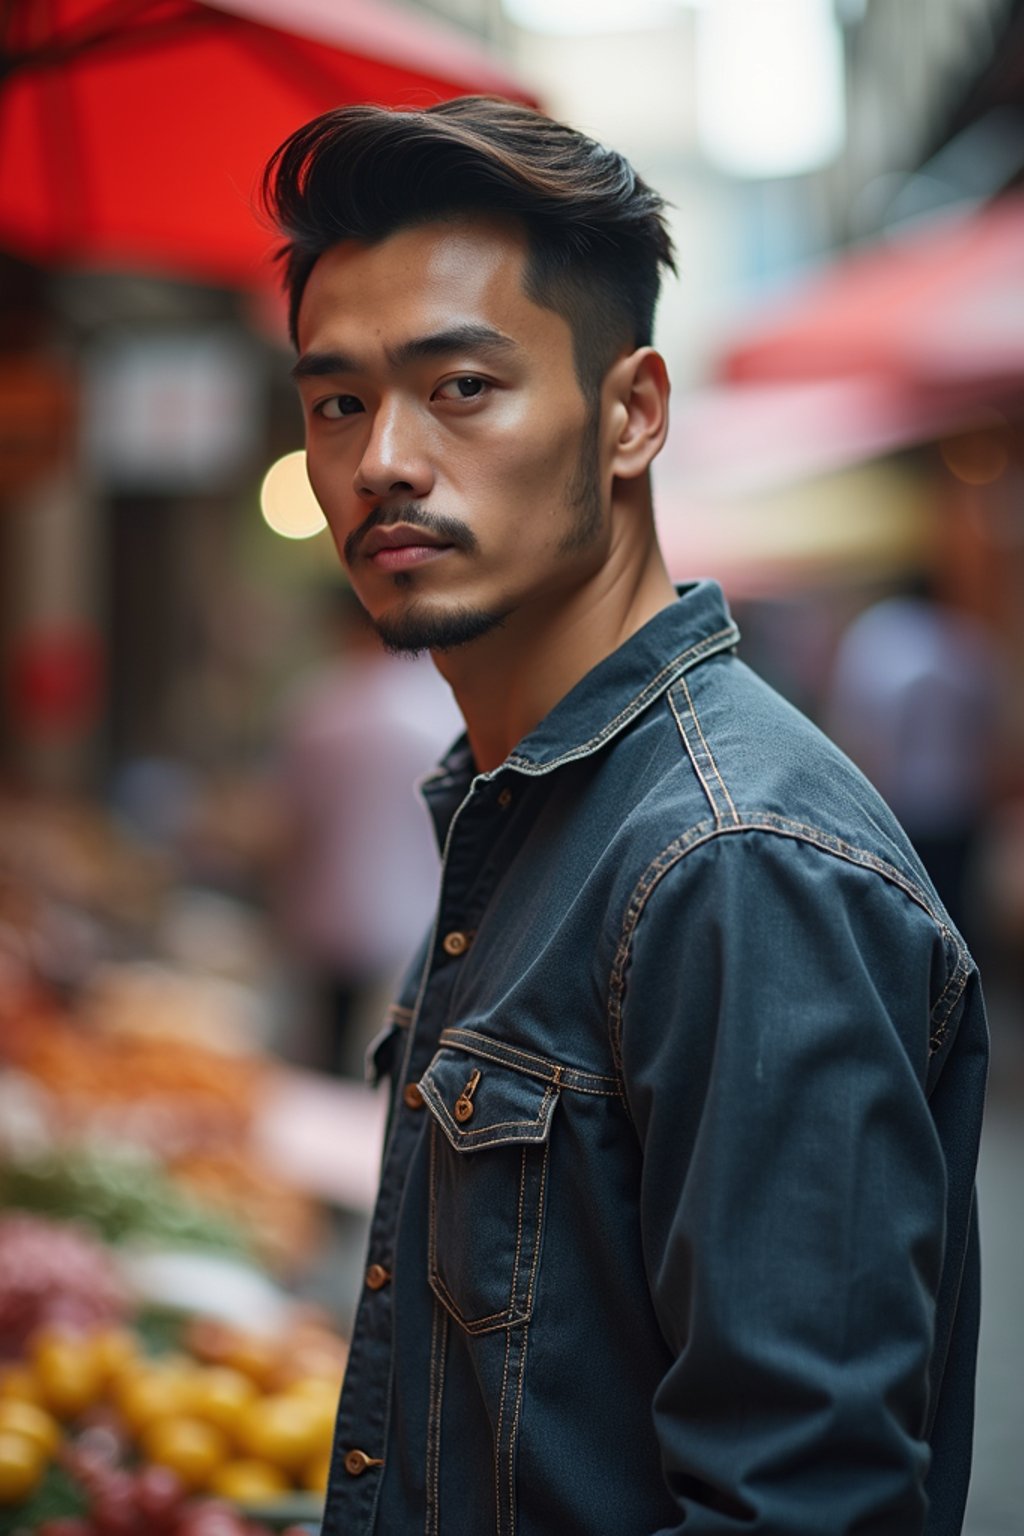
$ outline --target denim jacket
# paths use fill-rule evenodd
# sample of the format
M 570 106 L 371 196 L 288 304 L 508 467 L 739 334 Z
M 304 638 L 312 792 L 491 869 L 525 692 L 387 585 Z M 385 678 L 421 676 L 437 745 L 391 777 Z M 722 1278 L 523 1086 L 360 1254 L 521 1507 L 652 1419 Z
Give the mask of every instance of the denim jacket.
M 960 1530 L 970 1462 L 979 1283 L 973 1189 L 986 1065 L 986 1028 L 975 968 L 900 827 L 855 767 L 735 656 L 738 634 L 715 583 L 699 582 L 585 676 L 495 771 L 477 774 L 463 742 L 423 786 L 445 854 L 437 922 L 375 1053 L 393 1091 L 382 1178 L 342 1402 L 323 1530 L 326 1536 L 700 1536 L 739 1531 L 766 1536 L 949 1536 Z

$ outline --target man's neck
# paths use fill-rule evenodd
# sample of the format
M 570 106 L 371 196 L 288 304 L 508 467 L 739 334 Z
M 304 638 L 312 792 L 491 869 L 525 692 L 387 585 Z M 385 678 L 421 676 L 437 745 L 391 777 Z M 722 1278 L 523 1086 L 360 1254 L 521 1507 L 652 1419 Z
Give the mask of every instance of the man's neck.
M 653 535 L 640 568 L 608 560 L 591 581 L 559 604 L 523 606 L 496 630 L 461 648 L 434 656 L 436 665 L 451 687 L 464 718 L 477 770 L 483 772 L 497 767 L 511 751 L 570 690 L 590 670 L 676 598 Z

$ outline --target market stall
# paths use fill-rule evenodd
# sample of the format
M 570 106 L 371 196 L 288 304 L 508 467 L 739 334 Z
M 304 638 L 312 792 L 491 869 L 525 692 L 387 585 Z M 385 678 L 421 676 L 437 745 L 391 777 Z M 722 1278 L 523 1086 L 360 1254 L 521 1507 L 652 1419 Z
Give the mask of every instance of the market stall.
M 168 907 L 181 900 L 181 871 L 133 840 L 98 809 L 8 800 L 0 808 L 4 853 L 0 861 L 0 1531 L 57 1536 L 123 1536 L 143 1530 L 174 1536 L 249 1536 L 317 1520 L 327 1477 L 334 1413 L 348 1350 L 337 1313 L 310 1300 L 308 1281 L 329 1257 L 332 1208 L 364 1209 L 371 1202 L 381 1135 L 381 1105 L 368 1089 L 292 1069 L 267 1050 L 243 1004 L 245 985 L 188 968 L 161 943 Z

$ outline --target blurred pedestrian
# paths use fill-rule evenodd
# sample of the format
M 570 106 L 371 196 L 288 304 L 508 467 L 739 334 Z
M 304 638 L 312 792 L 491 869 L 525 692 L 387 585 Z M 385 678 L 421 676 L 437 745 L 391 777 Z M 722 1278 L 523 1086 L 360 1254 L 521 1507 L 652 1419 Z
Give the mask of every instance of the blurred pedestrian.
M 296 685 L 283 710 L 276 782 L 284 822 L 277 876 L 277 909 L 288 950 L 312 994 L 314 1039 L 306 1044 L 311 1066 L 362 1076 L 362 1048 L 379 1023 L 377 1015 L 404 964 L 431 920 L 438 890 L 439 856 L 428 816 L 415 787 L 463 727 L 449 690 L 428 661 L 389 656 L 348 585 L 337 585 L 328 596 L 327 613 L 330 656 Z
M 847 627 L 838 644 L 827 700 L 827 722 L 832 735 L 862 769 L 900 819 L 922 859 L 949 914 L 971 941 L 977 940 L 970 914 L 967 887 L 973 852 L 989 806 L 992 784 L 992 756 L 998 709 L 1000 666 L 993 641 L 982 625 L 917 591 L 884 599 L 870 606 Z

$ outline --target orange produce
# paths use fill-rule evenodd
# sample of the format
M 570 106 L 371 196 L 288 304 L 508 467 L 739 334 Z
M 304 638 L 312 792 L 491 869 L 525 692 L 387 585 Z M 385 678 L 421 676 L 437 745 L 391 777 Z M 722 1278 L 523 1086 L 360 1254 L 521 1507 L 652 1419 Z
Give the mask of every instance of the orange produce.
M 220 1358 L 221 1363 L 248 1376 L 261 1387 L 266 1386 L 273 1380 L 280 1367 L 280 1343 L 261 1334 L 236 1331 L 224 1344 Z
M 249 1406 L 239 1418 L 237 1433 L 241 1445 L 253 1457 L 270 1462 L 291 1473 L 297 1473 L 330 1446 L 332 1423 L 315 1402 L 297 1395 L 279 1394 L 259 1399 Z
M 348 1348 L 344 1340 L 324 1329 L 307 1327 L 290 1334 L 282 1351 L 282 1361 L 279 1374 L 281 1386 L 297 1378 L 321 1377 L 333 1383 L 337 1395 L 347 1362 Z
M 183 1339 L 185 1347 L 195 1358 L 208 1363 L 223 1364 L 240 1330 L 215 1318 L 197 1317 L 190 1320 L 185 1329 Z
M 146 1458 L 152 1462 L 171 1468 L 192 1491 L 207 1488 L 213 1475 L 231 1455 L 229 1445 L 224 1433 L 212 1425 L 192 1417 L 170 1417 L 155 1420 L 141 1436 L 141 1447 Z
M 0 1370 L 0 1401 L 7 1398 L 34 1403 L 40 1405 L 41 1392 L 33 1371 L 24 1363 L 18 1362 L 3 1366 Z
M 244 1459 L 226 1463 L 213 1474 L 210 1483 L 210 1491 L 220 1497 L 249 1505 L 271 1502 L 289 1490 L 289 1481 L 279 1468 L 268 1462 L 255 1459 Z
M 260 1162 L 252 1148 L 237 1140 L 230 1144 L 222 1139 L 218 1145 L 210 1144 L 174 1158 L 169 1165 L 175 1180 L 207 1208 L 220 1212 L 243 1224 L 261 1254 L 274 1265 L 289 1270 L 316 1246 L 320 1221 L 315 1203 L 299 1195 L 293 1185 L 280 1179 L 271 1168 Z
M 48 1460 L 38 1444 L 22 1435 L 10 1432 L 0 1431 L 0 1505 L 20 1503 L 32 1493 L 40 1482 Z
M 265 1391 L 281 1391 L 298 1379 L 321 1378 L 331 1384 L 337 1397 L 347 1361 L 348 1347 L 346 1341 L 328 1328 L 318 1324 L 303 1323 L 275 1336 L 256 1332 L 211 1319 L 195 1319 L 188 1325 L 184 1337 L 184 1345 L 195 1357 L 209 1364 L 226 1365 L 250 1377 Z
M 88 1338 L 81 1335 L 48 1330 L 35 1335 L 30 1349 L 33 1373 L 44 1405 L 61 1420 L 74 1418 L 94 1403 L 102 1391 L 102 1378 Z

